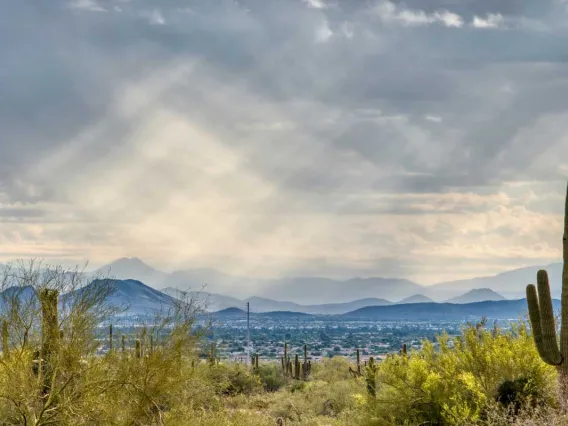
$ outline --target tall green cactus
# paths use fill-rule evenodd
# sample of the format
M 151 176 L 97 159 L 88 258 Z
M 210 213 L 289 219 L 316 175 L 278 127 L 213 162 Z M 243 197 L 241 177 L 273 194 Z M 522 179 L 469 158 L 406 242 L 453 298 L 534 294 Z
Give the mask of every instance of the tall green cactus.
M 302 374 L 302 378 L 305 382 L 307 380 L 311 372 L 311 363 L 308 359 L 307 349 L 307 345 L 305 343 L 304 348 L 304 363 L 303 361 L 301 368 Z
M 1 334 L 2 348 L 2 354 L 5 358 L 9 356 L 9 340 L 8 321 L 3 319 L 2 324 Z
M 288 356 L 288 345 L 286 341 L 284 344 L 284 354 L 281 360 L 281 361 L 283 373 L 287 378 L 289 375 L 289 364 L 290 360 Z
M 298 354 L 295 355 L 294 368 L 294 377 L 296 380 L 300 380 L 300 363 Z
M 356 367 L 355 371 L 350 365 L 349 368 L 349 373 L 354 377 L 362 376 L 363 375 L 361 371 L 361 362 L 360 351 L 358 348 L 356 351 Z M 366 367 L 366 363 L 365 361 L 365 365 Z
M 113 327 L 111 323 L 109 326 L 109 351 L 110 353 L 113 349 Z
M 42 338 L 41 357 L 44 361 L 42 364 L 43 371 L 44 393 L 49 391 L 53 374 L 52 360 L 56 351 L 57 351 L 60 337 L 60 332 L 58 320 L 58 301 L 59 291 L 50 289 L 42 289 L 39 294 L 39 299 L 42 315 Z
M 549 285 L 548 276 L 545 270 L 539 270 L 537 274 L 538 297 L 536 287 L 531 284 L 527 286 L 527 300 L 533 336 L 537 350 L 542 359 L 548 364 L 557 366 L 563 364 L 563 357 L 559 349 L 556 336 L 556 328 L 552 303 Z
M 140 359 L 142 355 L 141 342 L 139 339 L 136 339 L 135 342 L 135 354 L 136 358 Z
M 214 366 L 216 362 L 215 353 L 215 344 L 216 343 L 212 342 L 210 344 L 210 350 L 208 360 L 210 366 Z
M 553 308 L 547 272 L 540 269 L 537 274 L 537 288 L 531 284 L 527 286 L 526 293 L 533 338 L 538 352 L 543 361 L 558 368 L 559 388 L 563 404 L 568 404 L 568 240 L 568 190 L 566 191 L 563 242 L 563 266 L 562 281 L 561 314 L 560 347 L 558 346 Z
M 369 360 L 367 367 L 366 365 L 365 378 L 366 386 L 369 397 L 374 398 L 376 397 L 376 376 L 378 368 L 373 357 L 370 357 Z

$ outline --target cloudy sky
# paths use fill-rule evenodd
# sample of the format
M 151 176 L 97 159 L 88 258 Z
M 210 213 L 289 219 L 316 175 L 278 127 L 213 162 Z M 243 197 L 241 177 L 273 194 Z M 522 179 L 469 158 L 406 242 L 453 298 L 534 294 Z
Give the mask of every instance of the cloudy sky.
M 161 269 L 207 267 L 254 276 L 319 275 L 337 277 L 380 275 L 407 277 L 424 284 L 560 260 L 563 204 L 568 170 L 568 2 L 557 0 L 409 0 L 403 3 L 378 0 L 56 0 L 42 1 L 6 0 L 0 18 L 0 261 L 35 256 L 51 261 L 89 259 L 94 267 L 123 256 L 136 256 Z

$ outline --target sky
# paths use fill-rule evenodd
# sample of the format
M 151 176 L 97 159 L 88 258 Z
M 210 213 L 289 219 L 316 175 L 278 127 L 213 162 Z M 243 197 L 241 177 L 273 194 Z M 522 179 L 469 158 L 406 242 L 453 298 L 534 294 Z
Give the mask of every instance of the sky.
M 568 0 L 410 0 L 405 2 L 377 0 L 53 0 L 46 2 L 4 0 L 0 28 L 0 261 L 38 257 L 50 262 L 87 260 L 96 267 L 123 256 L 136 256 L 163 270 L 208 267 L 248 276 L 271 277 L 296 275 L 405 277 L 426 284 L 561 260 L 562 222 L 568 165 Z

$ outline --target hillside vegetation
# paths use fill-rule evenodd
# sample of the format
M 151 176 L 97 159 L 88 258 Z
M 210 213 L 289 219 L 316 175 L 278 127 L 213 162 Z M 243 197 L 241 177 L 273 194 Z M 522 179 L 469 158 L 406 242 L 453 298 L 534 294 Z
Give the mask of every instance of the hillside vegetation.
M 126 335 L 118 335 L 108 328 L 101 337 L 99 325 L 117 312 L 103 302 L 113 293 L 112 280 L 99 280 L 97 285 L 85 286 L 78 271 L 63 271 L 59 268 L 40 269 L 34 264 L 5 270 L 2 286 L 13 290 L 2 292 L 0 380 L 0 423 L 7 425 L 280 425 L 459 425 L 564 424 L 555 390 L 556 369 L 541 360 L 525 322 L 519 321 L 511 330 L 487 329 L 484 322 L 465 326 L 462 336 L 453 340 L 442 334 L 436 343 L 425 341 L 421 350 L 394 354 L 379 363 L 370 357 L 351 362 L 341 356 L 314 363 L 303 353 L 289 353 L 284 343 L 281 362 L 266 362 L 254 356 L 250 366 L 217 359 L 214 344 L 204 360 L 202 354 L 206 325 L 196 323 L 201 307 L 192 300 L 179 301 L 171 310 L 157 314 L 153 320 Z

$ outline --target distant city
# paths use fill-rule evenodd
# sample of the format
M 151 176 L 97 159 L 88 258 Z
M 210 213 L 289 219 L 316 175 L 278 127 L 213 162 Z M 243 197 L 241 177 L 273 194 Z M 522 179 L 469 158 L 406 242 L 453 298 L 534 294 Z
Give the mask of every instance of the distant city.
M 199 318 L 211 324 L 201 354 L 206 357 L 208 342 L 214 342 L 219 357 L 244 362 L 247 357 L 247 302 L 250 307 L 250 350 L 266 360 L 277 360 L 282 356 L 285 341 L 289 346 L 290 353 L 301 352 L 305 343 L 312 359 L 340 356 L 354 357 L 357 349 L 361 351 L 363 358 L 371 356 L 382 358 L 390 353 L 396 353 L 406 344 L 408 348 L 420 348 L 424 339 L 434 341 L 437 334 L 446 333 L 450 336 L 459 335 L 462 326 L 486 319 L 489 325 L 507 329 L 509 322 L 526 318 L 526 301 L 523 294 L 524 283 L 533 281 L 540 266 L 519 269 L 492 276 L 422 287 L 407 280 L 374 278 L 337 281 L 324 278 L 288 278 L 262 286 L 262 296 L 234 297 L 239 291 L 230 289 L 246 278 L 235 278 L 217 271 L 199 269 L 169 273 L 158 271 L 137 258 L 123 258 L 93 272 L 92 276 L 109 277 L 115 280 L 117 287 L 109 302 L 126 308 L 113 321 L 116 329 L 134 327 L 144 322 L 144 317 L 172 304 L 177 299 L 193 298 L 204 311 Z M 279 299 L 279 288 L 286 284 L 292 289 L 302 285 L 307 289 L 319 289 L 321 303 L 302 303 L 297 291 L 289 291 L 292 300 Z M 557 295 L 562 264 L 552 264 L 545 267 L 550 271 L 553 294 Z M 327 302 L 336 299 L 333 293 L 342 286 L 343 301 Z M 223 295 L 208 291 L 209 287 L 229 289 Z M 555 299 L 553 303 L 557 310 L 560 302 Z M 366 297 L 353 299 L 357 295 Z

